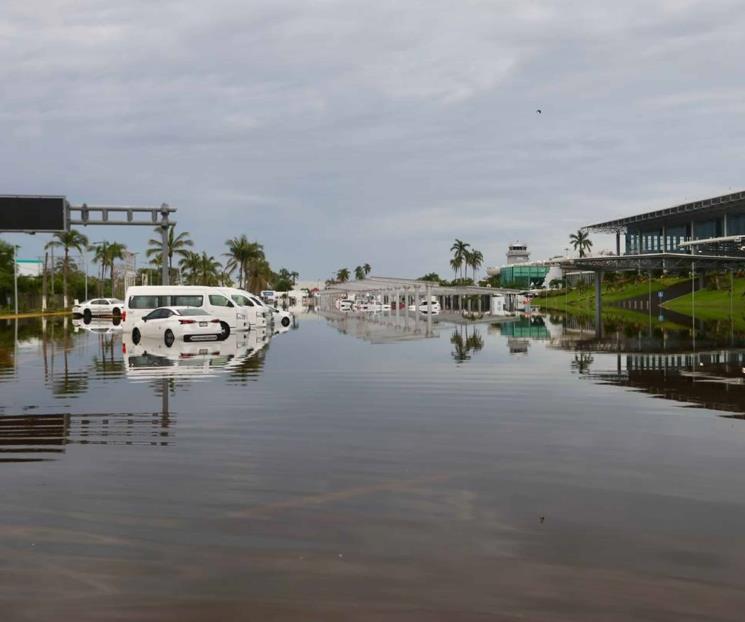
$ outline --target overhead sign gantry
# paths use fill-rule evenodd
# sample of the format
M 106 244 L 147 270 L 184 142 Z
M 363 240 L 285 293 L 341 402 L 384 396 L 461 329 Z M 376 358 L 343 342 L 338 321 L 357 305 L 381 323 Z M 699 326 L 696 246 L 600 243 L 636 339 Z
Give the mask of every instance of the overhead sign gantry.
M 140 206 L 92 205 L 83 204 L 78 206 L 71 205 L 64 196 L 0 195 L 0 232 L 23 233 L 53 233 L 69 231 L 71 226 L 107 225 L 112 226 L 140 226 L 157 227 L 161 229 L 162 243 L 161 267 L 163 284 L 169 284 L 168 257 L 168 242 L 169 228 L 176 224 L 169 216 L 177 210 L 164 203 L 157 207 Z

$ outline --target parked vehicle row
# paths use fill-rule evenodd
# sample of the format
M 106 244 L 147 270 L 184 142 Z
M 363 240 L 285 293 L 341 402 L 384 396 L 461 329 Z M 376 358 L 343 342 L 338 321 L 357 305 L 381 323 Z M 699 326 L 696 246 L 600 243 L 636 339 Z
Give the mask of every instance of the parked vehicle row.
M 359 300 L 351 298 L 336 300 L 336 308 L 343 312 L 375 312 L 396 310 L 396 303 L 385 303 L 379 299 L 363 299 Z M 441 307 L 437 296 L 432 296 L 429 301 L 425 300 L 421 301 L 417 304 L 412 304 L 407 307 L 403 302 L 399 303 L 398 309 L 406 309 L 424 314 L 439 315 L 441 311 Z

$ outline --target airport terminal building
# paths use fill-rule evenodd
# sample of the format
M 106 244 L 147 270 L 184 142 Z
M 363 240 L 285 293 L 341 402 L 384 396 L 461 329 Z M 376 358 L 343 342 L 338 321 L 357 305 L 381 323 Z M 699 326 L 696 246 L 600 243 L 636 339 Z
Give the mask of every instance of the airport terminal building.
M 745 255 L 742 248 L 745 237 L 745 191 L 743 191 L 618 219 L 586 226 L 585 231 L 597 233 L 614 233 L 616 237 L 616 254 L 633 255 L 666 253 L 687 254 L 699 253 L 734 256 Z M 621 235 L 624 235 L 624 245 L 621 244 Z

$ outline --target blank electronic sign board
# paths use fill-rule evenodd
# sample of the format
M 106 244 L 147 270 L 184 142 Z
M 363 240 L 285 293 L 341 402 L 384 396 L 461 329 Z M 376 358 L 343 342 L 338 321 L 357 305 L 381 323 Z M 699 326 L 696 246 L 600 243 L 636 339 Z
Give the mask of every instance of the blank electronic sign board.
M 66 198 L 59 196 L 20 196 L 0 195 L 0 231 L 11 232 L 54 232 L 66 230 Z

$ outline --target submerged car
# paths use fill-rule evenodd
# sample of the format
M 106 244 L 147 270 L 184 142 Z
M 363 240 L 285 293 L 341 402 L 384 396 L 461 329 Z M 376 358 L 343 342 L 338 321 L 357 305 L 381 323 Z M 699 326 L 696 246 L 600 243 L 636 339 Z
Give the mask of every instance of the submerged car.
M 124 307 L 124 301 L 113 298 L 95 298 L 83 302 L 75 301 L 72 309 L 73 317 L 81 317 L 88 322 L 94 317 L 121 317 L 121 313 Z
M 224 330 L 220 319 L 199 308 L 189 307 L 160 307 L 152 311 L 135 322 L 132 331 L 132 342 L 136 345 L 144 338 L 154 338 L 162 341 L 167 347 L 171 347 L 176 340 L 187 342 L 225 340 L 230 333 Z

